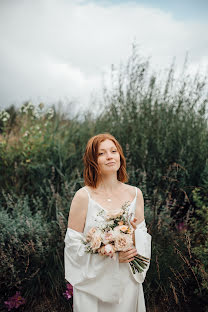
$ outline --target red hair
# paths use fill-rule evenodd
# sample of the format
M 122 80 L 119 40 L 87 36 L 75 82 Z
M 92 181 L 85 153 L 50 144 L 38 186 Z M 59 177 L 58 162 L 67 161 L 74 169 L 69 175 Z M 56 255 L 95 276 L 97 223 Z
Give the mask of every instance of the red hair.
M 92 186 L 90 187 L 96 188 L 98 181 L 99 176 L 98 169 L 98 161 L 97 163 L 98 155 L 98 149 L 101 142 L 107 139 L 111 140 L 115 145 L 120 155 L 120 162 L 121 164 L 119 169 L 117 172 L 117 179 L 122 182 L 127 182 L 128 180 L 128 176 L 126 170 L 126 160 L 124 156 L 122 148 L 118 141 L 115 138 L 115 137 L 108 133 L 102 133 L 104 134 L 100 134 L 96 135 L 89 139 L 86 148 L 83 158 L 84 164 L 84 179 L 85 185 Z

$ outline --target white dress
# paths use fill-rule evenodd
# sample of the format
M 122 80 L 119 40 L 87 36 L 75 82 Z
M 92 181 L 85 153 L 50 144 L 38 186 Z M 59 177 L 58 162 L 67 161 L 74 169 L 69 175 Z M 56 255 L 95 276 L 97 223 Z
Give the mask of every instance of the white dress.
M 94 221 L 96 215 L 101 209 L 106 211 L 102 206 L 92 199 L 86 188 L 84 188 L 88 193 L 89 201 L 87 215 L 83 234 L 67 227 L 65 239 L 64 259 L 65 261 L 65 278 L 73 287 L 73 312 L 146 312 L 142 282 L 145 280 L 146 273 L 149 268 L 150 262 L 142 273 L 133 274 L 129 263 L 119 263 L 118 258 L 118 254 L 116 254 L 116 260 L 97 254 L 86 253 L 82 240 L 91 227 L 95 226 Z M 147 231 L 145 220 L 143 220 L 137 227 L 135 231 L 135 243 L 137 251 L 140 255 L 151 258 L 151 235 Z M 129 212 L 133 213 L 132 220 L 135 212 L 137 193 L 136 187 L 136 195 L 129 207 Z

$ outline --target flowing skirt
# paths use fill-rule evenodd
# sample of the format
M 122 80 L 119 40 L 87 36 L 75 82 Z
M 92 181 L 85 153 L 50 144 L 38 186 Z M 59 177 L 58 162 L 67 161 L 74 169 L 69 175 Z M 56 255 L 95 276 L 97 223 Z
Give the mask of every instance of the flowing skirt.
M 74 287 L 73 304 L 74 308 L 74 312 L 116 312 L 145 312 L 146 310 L 142 283 L 136 282 L 133 276 L 127 263 L 121 263 L 120 266 L 121 275 L 125 281 L 125 288 L 118 303 L 112 303 L 104 302 L 92 295 L 79 290 Z

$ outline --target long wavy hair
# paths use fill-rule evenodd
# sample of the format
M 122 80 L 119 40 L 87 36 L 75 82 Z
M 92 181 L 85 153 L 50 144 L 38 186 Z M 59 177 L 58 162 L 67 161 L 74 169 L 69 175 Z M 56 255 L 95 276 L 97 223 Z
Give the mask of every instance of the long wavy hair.
M 96 188 L 98 182 L 99 176 L 98 161 L 97 163 L 98 157 L 98 152 L 99 144 L 105 140 L 108 139 L 112 141 L 115 145 L 120 155 L 120 167 L 118 171 L 117 172 L 117 179 L 122 182 L 127 182 L 128 180 L 128 176 L 126 170 L 126 160 L 124 156 L 122 148 L 118 141 L 115 138 L 115 137 L 108 133 L 103 133 L 94 136 L 90 138 L 86 146 L 86 149 L 83 157 L 84 165 L 84 179 L 85 185 L 90 186 L 94 188 Z

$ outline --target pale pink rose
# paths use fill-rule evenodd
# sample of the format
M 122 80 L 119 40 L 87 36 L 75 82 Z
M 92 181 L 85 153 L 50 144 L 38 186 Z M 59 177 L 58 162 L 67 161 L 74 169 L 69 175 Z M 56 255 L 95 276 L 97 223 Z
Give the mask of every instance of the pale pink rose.
M 109 243 L 110 242 L 114 241 L 114 236 L 115 236 L 113 231 L 111 230 L 109 231 L 104 233 L 102 237 L 103 241 L 103 242 L 105 245 Z
M 91 241 L 90 242 L 91 247 L 94 253 L 98 248 L 100 248 L 101 244 L 101 237 L 98 233 L 97 235 L 95 234 L 94 234 Z
M 86 240 L 87 242 L 91 241 L 93 236 L 96 232 L 96 228 L 94 227 L 92 227 L 88 232 L 86 236 Z
M 106 216 L 108 220 L 110 219 L 114 219 L 118 217 L 122 216 L 123 212 L 123 210 L 121 209 L 117 210 L 107 212 L 107 215 Z
M 110 258 L 114 257 L 115 252 L 116 250 L 115 251 L 115 246 L 112 245 L 112 244 L 108 244 L 104 246 L 103 246 L 98 249 L 98 253 L 100 253 L 102 255 L 106 255 L 112 257 Z
M 118 233 L 115 239 L 115 245 L 116 251 L 126 251 L 131 248 L 133 247 L 133 245 L 132 236 L 130 234 L 126 234 Z
M 115 253 L 115 248 L 112 244 L 109 244 L 105 245 L 105 251 L 107 254 L 111 254 Z

